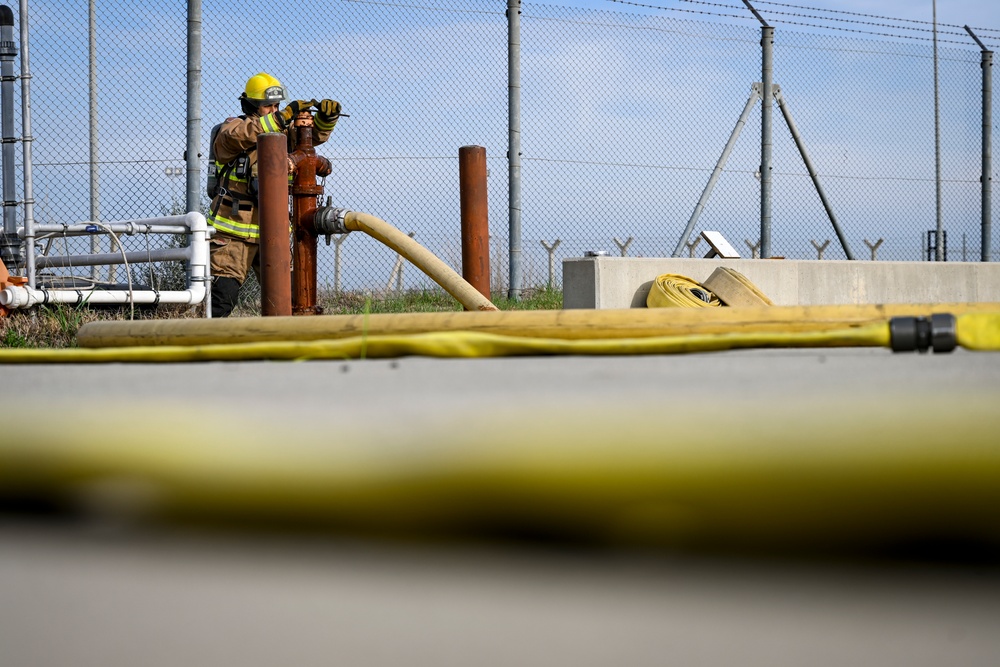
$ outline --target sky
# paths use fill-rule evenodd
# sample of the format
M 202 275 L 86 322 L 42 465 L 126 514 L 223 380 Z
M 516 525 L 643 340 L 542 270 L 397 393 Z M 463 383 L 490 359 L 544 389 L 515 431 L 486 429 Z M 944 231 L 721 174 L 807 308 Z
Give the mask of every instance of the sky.
M 760 74 L 759 27 L 740 0 L 635 0 L 646 4 L 740 15 L 734 19 L 637 7 L 607 0 L 523 0 L 530 20 L 522 21 L 522 220 L 525 258 L 544 274 L 548 258 L 538 241 L 561 239 L 559 258 L 595 248 L 617 251 L 611 239 L 636 237 L 629 254 L 655 256 L 672 251 Z M 276 72 L 294 97 L 333 96 L 350 113 L 320 152 L 336 161 L 337 173 L 326 185 L 338 204 L 372 213 L 410 232 L 448 262 L 455 253 L 449 229 L 459 202 L 454 184 L 457 146 L 484 145 L 489 153 L 491 218 L 502 235 L 508 218 L 506 33 L 501 0 L 428 0 L 419 3 L 306 1 L 329 15 L 319 29 L 312 11 L 282 14 L 282 29 L 296 49 L 273 49 L 253 3 L 215 0 L 204 7 L 202 129 L 205 142 L 213 124 L 236 112 L 235 98 L 250 72 Z M 780 38 L 775 58 L 777 78 L 856 255 L 868 254 L 863 241 L 885 238 L 878 259 L 919 259 L 925 230 L 933 226 L 934 111 L 929 43 L 846 34 L 802 35 L 810 29 L 778 24 Z M 182 166 L 186 126 L 183 103 L 162 104 L 163 99 L 183 100 L 186 72 L 183 0 L 153 0 L 139 9 L 123 0 L 104 0 L 98 21 L 101 216 L 108 220 L 155 214 L 183 192 L 183 178 L 164 177 L 164 165 Z M 86 2 L 33 0 L 33 77 L 37 219 L 77 220 L 88 213 Z M 955 243 L 977 239 L 981 121 L 979 53 L 962 32 L 942 55 L 942 127 L 947 229 Z M 790 257 L 815 258 L 811 240 L 831 239 L 830 225 L 780 116 L 775 113 L 774 250 Z M 759 231 L 759 133 L 761 105 L 757 103 L 698 224 L 724 232 L 740 248 Z M 930 2 L 780 0 L 784 3 L 929 21 Z M 939 22 L 994 27 L 994 46 L 1000 47 L 1000 3 L 939 0 Z M 396 258 L 353 239 L 345 248 L 343 277 L 369 281 L 373 265 L 382 285 Z M 814 11 L 751 0 L 762 14 Z M 560 8 L 609 11 L 607 15 L 576 13 Z M 839 259 L 835 238 L 825 258 Z M 424 5 L 453 7 L 455 11 L 428 11 Z M 843 14 L 844 20 L 882 20 Z

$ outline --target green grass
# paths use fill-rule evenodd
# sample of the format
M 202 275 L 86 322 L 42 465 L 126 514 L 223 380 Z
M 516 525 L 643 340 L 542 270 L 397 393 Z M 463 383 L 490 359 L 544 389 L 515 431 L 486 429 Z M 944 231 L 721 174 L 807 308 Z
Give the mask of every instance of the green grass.
M 412 312 L 435 312 L 462 311 L 462 306 L 452 296 L 441 290 L 410 290 L 398 293 L 390 293 L 376 297 L 360 292 L 321 295 L 319 302 L 324 309 L 324 314 L 401 313 Z M 545 288 L 537 288 L 524 291 L 521 300 L 513 301 L 500 294 L 494 294 L 491 300 L 500 310 L 525 310 L 562 309 L 562 292 Z
M 0 319 L 0 348 L 77 348 L 77 331 L 88 322 L 102 320 L 128 320 L 132 315 L 129 308 L 89 308 L 85 306 L 43 306 L 29 311 L 15 311 Z M 320 292 L 318 301 L 325 314 L 360 314 L 461 311 L 462 307 L 454 298 L 442 290 L 423 290 L 375 294 L 365 292 Z M 533 288 L 523 291 L 521 300 L 512 301 L 503 294 L 493 294 L 492 302 L 502 310 L 550 310 L 562 308 L 562 292 L 545 288 Z M 169 319 L 202 317 L 203 308 L 165 305 L 155 309 L 136 308 L 134 315 L 136 319 Z M 255 317 L 260 315 L 259 303 L 247 298 L 232 314 L 236 317 Z

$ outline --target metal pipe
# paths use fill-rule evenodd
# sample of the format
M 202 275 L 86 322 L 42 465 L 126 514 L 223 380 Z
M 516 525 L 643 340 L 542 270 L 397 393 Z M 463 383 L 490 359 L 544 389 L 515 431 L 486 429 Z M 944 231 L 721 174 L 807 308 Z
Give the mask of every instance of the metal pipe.
M 14 58 L 18 55 L 13 33 L 14 19 L 12 10 L 7 5 L 0 5 L 0 128 L 2 132 L 2 183 L 3 209 L 3 238 L 0 247 L 0 258 L 10 269 L 21 265 L 20 240 L 16 237 L 17 223 L 16 215 L 17 211 L 16 191 L 14 117 Z
M 832 208 L 820 183 L 817 172 L 810 158 L 803 140 L 795 124 L 787 104 L 778 86 L 774 86 L 774 97 L 777 101 L 784 118 L 807 169 L 826 212 L 848 260 L 856 259 L 850 248 L 847 240 L 837 220 Z
M 187 148 L 185 153 L 186 167 L 186 211 L 200 211 L 201 193 L 200 159 L 201 121 L 202 28 L 202 0 L 188 0 L 187 63 Z
M 288 231 L 288 163 L 287 138 L 284 133 L 261 133 L 257 138 L 258 187 L 260 242 L 261 304 L 262 316 L 292 315 L 291 264 Z
M 761 231 L 760 236 L 761 258 L 771 258 L 771 224 L 772 212 L 771 208 L 772 138 L 772 119 L 773 105 L 772 96 L 773 74 L 773 48 L 774 28 L 770 26 L 763 26 L 761 43 L 762 47 L 762 84 L 761 163 L 760 167 L 761 181 Z
M 165 248 L 122 253 L 108 253 L 81 255 L 41 256 L 36 259 L 36 265 L 37 269 L 54 268 L 63 268 L 83 266 L 134 264 L 167 261 L 183 261 L 189 258 L 188 248 Z
M 317 200 L 323 193 L 323 187 L 315 183 L 320 164 L 314 149 L 312 118 L 311 113 L 303 113 L 296 122 L 295 133 L 295 149 L 290 157 L 295 166 L 295 173 L 292 188 L 292 230 L 293 236 L 292 259 L 292 312 L 296 315 L 307 315 L 320 314 L 323 309 L 317 305 L 317 233 L 314 228 L 313 219 L 317 206 Z
M 734 148 L 736 142 L 755 104 L 760 98 L 760 92 L 761 84 L 753 83 L 750 96 L 744 109 L 722 153 L 686 227 L 673 252 L 673 257 L 679 257 L 682 249 L 686 246 L 697 222 L 700 217 L 717 182 Z
M 99 200 L 98 127 L 97 104 L 97 65 L 96 42 L 96 13 L 95 0 L 89 0 L 89 140 L 89 154 L 90 220 L 96 221 L 100 220 Z M 90 254 L 97 254 L 99 250 L 97 236 L 90 238 Z M 96 265 L 91 272 L 91 278 L 97 279 Z
M 31 133 L 30 83 L 32 76 L 30 70 L 29 41 L 28 28 L 28 0 L 20 0 L 19 9 L 20 35 L 21 48 L 22 118 L 23 189 L 24 199 L 25 256 L 28 287 L 35 287 L 35 278 L 34 220 L 33 209 L 34 205 L 33 190 L 32 147 L 33 138 Z
M 508 298 L 515 301 L 520 299 L 522 283 L 521 246 L 521 161 L 520 96 L 521 91 L 520 72 L 520 0 L 508 0 L 507 16 L 508 20 L 508 126 L 509 133 L 508 156 L 509 169 L 508 173 L 509 187 L 509 282 Z
M 490 298 L 489 233 L 488 218 L 486 148 L 479 146 L 463 146 L 459 151 L 462 256 L 462 277 L 489 300 Z

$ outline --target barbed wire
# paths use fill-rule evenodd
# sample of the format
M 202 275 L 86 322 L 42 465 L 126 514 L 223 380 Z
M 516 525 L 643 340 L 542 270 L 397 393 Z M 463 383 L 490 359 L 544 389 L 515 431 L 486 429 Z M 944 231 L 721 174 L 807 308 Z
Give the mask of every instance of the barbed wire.
M 798 9 L 856 16 L 899 22 L 913 23 L 927 25 L 933 25 L 933 22 L 924 20 L 892 17 L 844 10 L 829 9 L 784 3 L 768 0 L 755 0 L 757 4 L 770 5 Z M 988 32 L 1000 33 L 1000 29 L 970 26 L 974 30 L 978 30 Z M 939 22 L 937 25 L 954 28 L 963 28 L 966 26 Z
M 875 36 L 928 42 L 933 41 L 933 37 L 928 37 L 843 27 L 831 25 L 824 25 L 780 18 L 773 22 L 789 25 Z M 881 27 L 893 30 L 906 30 L 926 32 L 935 32 L 928 29 L 869 22 L 856 21 L 848 19 L 822 17 L 785 12 L 770 12 L 769 16 L 775 14 L 800 18 L 809 18 L 824 21 L 834 21 L 842 23 L 864 24 L 874 27 Z M 686 10 L 675 7 L 669 7 L 637 2 L 633 0 L 607 0 L 613 3 L 672 12 L 694 13 L 729 18 L 751 19 L 751 17 L 711 11 Z M 742 7 L 712 2 L 707 0 L 678 0 L 681 2 L 736 10 Z M 967 46 L 968 42 L 938 38 L 937 42 Z M 943 34 L 964 36 L 964 34 L 945 30 Z M 942 30 L 937 32 L 942 35 Z

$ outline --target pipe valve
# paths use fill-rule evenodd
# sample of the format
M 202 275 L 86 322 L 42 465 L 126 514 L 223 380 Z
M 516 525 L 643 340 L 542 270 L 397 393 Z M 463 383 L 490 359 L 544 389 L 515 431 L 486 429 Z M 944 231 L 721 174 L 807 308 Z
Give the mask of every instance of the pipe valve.
M 316 209 L 313 220 L 314 228 L 317 234 L 345 234 L 350 231 L 346 226 L 346 215 L 352 212 L 349 209 L 337 208 L 327 205 Z

